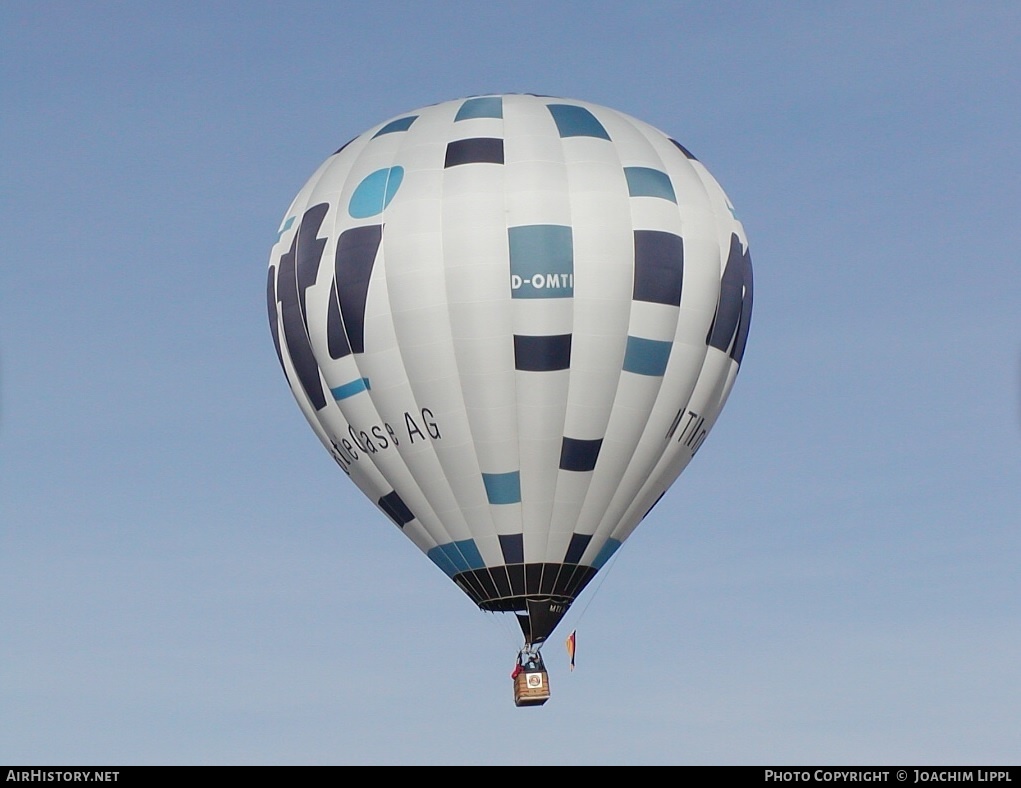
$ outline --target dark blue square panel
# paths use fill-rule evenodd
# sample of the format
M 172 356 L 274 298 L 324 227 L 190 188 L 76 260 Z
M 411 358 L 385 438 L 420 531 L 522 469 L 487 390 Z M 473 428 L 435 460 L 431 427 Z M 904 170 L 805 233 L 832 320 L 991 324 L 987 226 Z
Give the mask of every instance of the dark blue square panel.
M 697 159 L 691 152 L 678 142 L 670 137 L 669 141 L 685 155 L 688 159 L 697 161 Z
M 680 306 L 683 274 L 683 239 L 679 236 L 668 232 L 649 230 L 635 230 L 634 235 L 635 259 L 633 300 Z
M 742 360 L 747 338 L 751 315 L 753 294 L 751 261 L 749 251 L 743 247 L 737 235 L 732 233 L 730 251 L 721 283 L 720 297 L 716 313 L 707 338 L 707 344 L 726 352 L 739 364 Z
M 396 491 L 392 491 L 378 500 L 378 504 L 383 510 L 399 527 L 403 528 L 405 524 L 415 519 L 414 515 L 400 497 Z
M 499 535 L 499 540 L 504 560 L 506 564 L 524 564 L 523 543 L 523 534 L 512 534 L 510 535 Z
M 573 533 L 564 561 L 566 564 L 579 564 L 583 554 L 588 545 L 591 540 L 592 536 L 583 534 Z
M 444 167 L 448 168 L 471 163 L 487 163 L 504 164 L 504 153 L 503 140 L 498 138 L 469 138 L 450 142 L 447 146 Z
M 551 371 L 569 369 L 570 363 L 572 334 L 563 335 L 535 336 L 514 335 L 515 368 L 524 371 Z
M 584 472 L 593 470 L 595 466 L 601 446 L 602 439 L 590 440 L 573 439 L 565 436 L 563 439 L 561 456 L 559 468 L 563 470 Z

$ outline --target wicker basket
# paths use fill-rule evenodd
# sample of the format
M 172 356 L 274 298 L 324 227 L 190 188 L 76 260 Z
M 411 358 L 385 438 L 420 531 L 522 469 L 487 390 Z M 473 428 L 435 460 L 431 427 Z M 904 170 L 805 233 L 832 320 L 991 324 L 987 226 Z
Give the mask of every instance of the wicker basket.
M 516 706 L 531 706 L 544 704 L 550 697 L 548 674 L 544 669 L 539 671 L 522 671 L 514 678 L 514 698 Z

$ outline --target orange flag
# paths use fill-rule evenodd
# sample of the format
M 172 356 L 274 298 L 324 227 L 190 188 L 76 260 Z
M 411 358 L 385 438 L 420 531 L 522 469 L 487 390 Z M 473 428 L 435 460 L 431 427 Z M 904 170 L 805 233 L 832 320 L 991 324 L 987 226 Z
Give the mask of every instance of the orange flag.
M 566 640 L 566 646 L 570 659 L 570 668 L 573 672 L 575 665 L 576 637 L 576 631 L 572 631 Z

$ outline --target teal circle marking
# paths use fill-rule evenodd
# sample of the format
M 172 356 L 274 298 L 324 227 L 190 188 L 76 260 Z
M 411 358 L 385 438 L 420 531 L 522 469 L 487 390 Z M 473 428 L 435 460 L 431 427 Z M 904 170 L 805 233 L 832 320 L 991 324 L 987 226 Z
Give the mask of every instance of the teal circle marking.
M 404 171 L 402 167 L 397 166 L 389 168 L 378 170 L 365 177 L 354 190 L 349 203 L 348 211 L 351 217 L 358 219 L 367 218 L 380 213 L 388 206 L 402 182 Z

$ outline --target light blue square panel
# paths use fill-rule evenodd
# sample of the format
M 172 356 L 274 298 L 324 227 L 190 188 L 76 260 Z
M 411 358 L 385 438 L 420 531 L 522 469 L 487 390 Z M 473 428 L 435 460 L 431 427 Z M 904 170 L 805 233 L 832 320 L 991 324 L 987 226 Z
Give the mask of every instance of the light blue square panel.
M 602 547 L 593 562 L 593 567 L 597 569 L 601 569 L 617 550 L 621 546 L 621 542 L 615 539 L 610 538 Z
M 625 167 L 624 170 L 628 185 L 630 197 L 646 196 L 661 198 L 676 203 L 676 196 L 667 173 L 654 169 L 642 167 Z
M 378 130 L 373 137 L 374 138 L 387 134 L 392 133 L 407 131 L 418 117 L 416 114 L 412 116 L 408 116 L 391 121 Z
M 623 368 L 625 371 L 648 376 L 662 376 L 665 372 L 673 342 L 648 339 L 632 336 L 628 336 Z
M 370 390 L 371 386 L 368 378 L 362 377 L 337 387 L 331 388 L 331 392 L 336 400 L 342 400 L 362 392 Z
M 583 136 L 611 140 L 608 134 L 602 125 L 588 109 L 576 105 L 556 104 L 549 104 L 548 108 L 557 126 L 561 138 Z
M 479 97 L 466 99 L 456 113 L 455 122 L 475 118 L 502 118 L 502 97 L 495 96 L 491 97 Z
M 558 225 L 528 225 L 508 228 L 512 298 L 564 298 L 573 296 L 574 273 L 573 268 L 573 240 L 571 227 Z
M 520 475 L 519 471 L 504 473 L 491 474 L 483 473 L 482 475 L 488 499 L 491 504 L 509 504 L 521 502 Z

